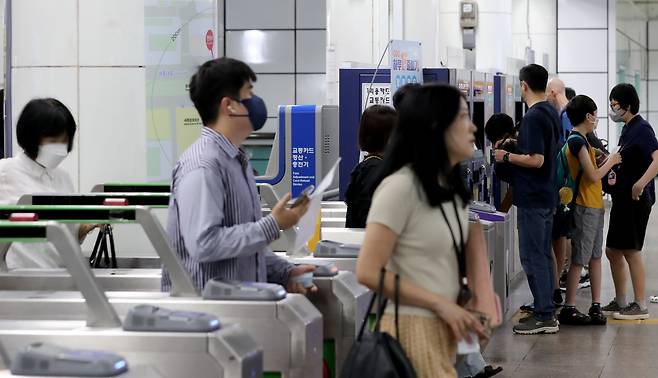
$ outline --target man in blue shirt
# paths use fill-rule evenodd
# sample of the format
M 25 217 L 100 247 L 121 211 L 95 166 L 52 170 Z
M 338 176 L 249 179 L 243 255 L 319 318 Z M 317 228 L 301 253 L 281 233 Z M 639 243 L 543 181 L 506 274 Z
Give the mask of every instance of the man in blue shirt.
M 553 220 L 552 235 L 552 244 L 555 261 L 554 267 L 555 271 L 554 279 L 555 287 L 553 294 L 553 300 L 556 305 L 561 305 L 563 301 L 562 295 L 559 286 L 559 279 L 564 263 L 568 248 L 567 238 L 570 238 L 570 231 L 569 222 L 562 216 L 563 212 L 556 212 Z M 548 81 L 546 91 L 547 101 L 553 106 L 560 116 L 561 126 L 558 147 L 561 148 L 564 144 L 573 127 L 567 116 L 565 109 L 569 101 L 566 96 L 566 88 L 564 82 L 560 79 L 555 77 Z
M 308 208 L 308 199 L 295 208 L 288 208 L 289 193 L 274 207 L 270 215 L 262 218 L 260 202 L 249 158 L 241 146 L 250 134 L 264 125 L 267 115 L 264 102 L 252 93 L 253 83 L 256 79 L 254 72 L 243 62 L 228 58 L 220 58 L 204 63 L 192 77 L 189 86 L 190 96 L 204 123 L 201 135 L 180 157 L 173 171 L 171 194 L 167 230 L 169 241 L 177 252 L 197 288 L 202 289 L 208 280 L 217 277 L 242 281 L 267 281 L 283 285 L 290 292 L 306 293 L 306 289 L 294 281 L 296 276 L 313 271 L 314 267 L 306 265 L 296 266 L 275 255 L 267 246 L 279 237 L 279 232 L 295 225 Z M 162 288 L 167 291 L 171 285 L 167 270 L 163 270 Z
M 518 210 L 517 218 L 518 224 L 520 257 L 534 300 L 534 314 L 513 327 L 514 333 L 523 334 L 555 333 L 559 331 L 559 324 L 555 318 L 555 307 L 552 300 L 554 285 L 554 262 L 550 246 L 552 230 L 553 216 L 557 201 L 557 194 L 555 186 L 555 159 L 560 128 L 559 117 L 554 107 L 547 102 L 545 93 L 548 77 L 547 69 L 535 64 L 531 64 L 522 68 L 519 76 L 522 96 L 529 108 L 524 117 L 519 131 L 517 147 L 519 152 L 515 154 L 501 150 L 496 150 L 496 161 L 513 164 L 515 168 L 513 201 Z

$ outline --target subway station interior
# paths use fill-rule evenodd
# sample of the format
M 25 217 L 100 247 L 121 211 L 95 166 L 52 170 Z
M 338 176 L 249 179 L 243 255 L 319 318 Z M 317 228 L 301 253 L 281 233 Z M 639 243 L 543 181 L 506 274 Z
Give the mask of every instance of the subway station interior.
M 654 210 L 658 157 L 658 0 L 0 0 L 2 128 L 0 144 L 0 377 L 280 378 L 453 377 L 657 377 L 658 371 L 658 216 Z

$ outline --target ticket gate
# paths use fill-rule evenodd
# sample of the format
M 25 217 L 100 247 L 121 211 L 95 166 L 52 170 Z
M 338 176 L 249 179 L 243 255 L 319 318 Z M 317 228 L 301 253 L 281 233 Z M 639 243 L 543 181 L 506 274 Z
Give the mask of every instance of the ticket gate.
M 119 314 L 125 314 L 133 306 L 144 303 L 184 311 L 198 311 L 213 314 L 228 322 L 238 322 L 250 331 L 257 343 L 263 347 L 265 371 L 292 377 L 318 376 L 322 368 L 322 316 L 304 296 L 293 294 L 282 297 L 272 297 L 270 288 L 256 290 L 248 285 L 232 284 L 228 293 L 219 300 L 205 300 L 199 296 L 187 273 L 167 242 L 163 229 L 147 208 L 134 206 L 111 207 L 87 206 L 57 207 L 51 206 L 0 206 L 0 214 L 35 213 L 42 219 L 52 219 L 67 214 L 71 215 L 67 223 L 122 223 L 137 222 L 141 223 L 157 250 L 164 266 L 169 270 L 172 281 L 172 293 L 150 292 L 108 292 L 111 304 Z M 38 300 L 26 299 L 21 296 L 6 291 L 0 298 L 0 319 L 25 313 L 39 321 L 44 314 L 57 314 L 63 319 L 77 319 L 84 313 L 85 301 L 77 292 L 45 292 L 40 290 L 53 290 L 49 287 L 35 288 Z M 259 294 L 247 299 L 242 296 L 244 292 Z M 144 227 L 144 220 L 150 220 L 151 228 Z M 48 300 L 47 312 L 43 307 L 43 300 Z M 72 276 L 66 279 L 71 283 Z M 68 285 L 60 282 L 55 285 Z
M 189 332 L 158 331 L 147 324 L 137 332 L 124 330 L 118 314 L 94 279 L 86 261 L 82 258 L 78 243 L 65 226 L 54 222 L 14 222 L 0 221 L 0 242 L 4 252 L 12 242 L 49 242 L 54 245 L 79 289 L 79 307 L 64 303 L 64 307 L 75 307 L 76 316 L 66 317 L 61 312 L 53 311 L 48 301 L 57 297 L 57 292 L 2 292 L 0 297 L 7 302 L 1 306 L 3 312 L 0 322 L 0 338 L 5 356 L 10 360 L 15 358 L 19 350 L 32 343 L 47 343 L 65 345 L 70 348 L 118 351 L 131 363 L 137 365 L 157 366 L 164 377 L 178 377 L 188 375 L 199 377 L 248 377 L 262 375 L 262 349 L 240 325 L 227 323 L 218 329 L 210 332 L 206 329 Z
M 313 282 L 319 291 L 309 297 L 314 306 L 323 314 L 324 353 L 325 359 L 328 363 L 331 377 L 337 377 L 342 369 L 343 363 L 357 335 L 368 306 L 371 294 L 366 287 L 359 284 L 354 273 L 349 271 L 341 271 L 333 264 L 318 260 L 310 262 L 304 259 L 286 257 L 292 263 L 316 265 L 316 270 L 313 278 Z
M 512 218 L 509 213 L 495 212 L 483 212 L 477 211 L 478 215 L 483 222 L 487 221 L 492 224 L 491 231 L 491 237 L 487 239 L 487 244 L 493 245 L 493 255 L 489 254 L 490 258 L 493 258 L 493 268 L 492 272 L 494 291 L 500 296 L 502 310 L 505 314 L 509 306 L 509 289 L 510 283 L 513 278 L 510 272 L 510 261 L 513 257 L 514 245 L 514 232 Z

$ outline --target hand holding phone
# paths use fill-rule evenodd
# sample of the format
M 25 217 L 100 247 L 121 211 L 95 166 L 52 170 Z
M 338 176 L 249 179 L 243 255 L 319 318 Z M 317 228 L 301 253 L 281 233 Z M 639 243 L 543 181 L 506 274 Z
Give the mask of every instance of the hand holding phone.
M 288 204 L 290 208 L 294 208 L 300 205 L 304 200 L 308 198 L 312 191 L 314 190 L 314 185 L 309 185 L 311 186 L 306 187 L 299 196 L 295 199 L 290 201 Z

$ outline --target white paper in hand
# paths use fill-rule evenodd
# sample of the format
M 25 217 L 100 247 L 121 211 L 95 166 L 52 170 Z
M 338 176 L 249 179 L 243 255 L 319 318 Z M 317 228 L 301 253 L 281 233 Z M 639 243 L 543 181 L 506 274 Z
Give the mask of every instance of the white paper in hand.
M 323 195 L 325 191 L 329 188 L 334 179 L 335 173 L 341 159 L 339 158 L 334 164 L 331 169 L 316 188 L 309 196 L 310 202 L 308 210 L 301 218 L 296 227 L 296 238 L 293 247 L 293 251 L 299 251 L 310 240 L 314 233 L 318 215 L 320 214 Z

